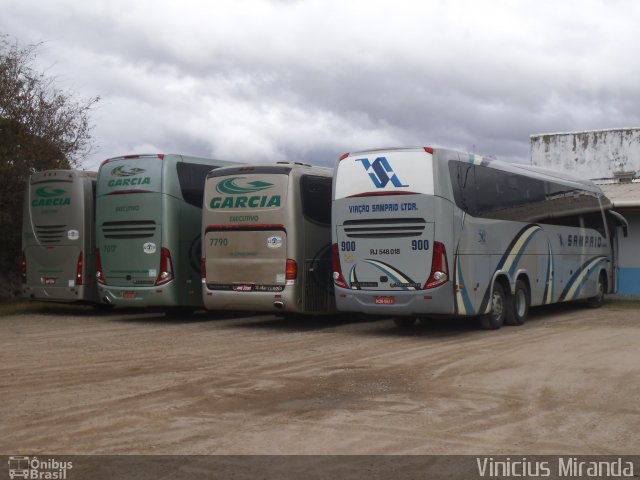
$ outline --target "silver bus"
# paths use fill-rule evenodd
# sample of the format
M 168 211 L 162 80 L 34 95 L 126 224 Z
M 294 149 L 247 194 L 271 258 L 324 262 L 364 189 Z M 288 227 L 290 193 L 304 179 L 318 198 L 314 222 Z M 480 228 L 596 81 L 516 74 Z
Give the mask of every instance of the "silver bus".
M 398 325 L 410 325 L 417 319 L 439 316 L 479 316 L 482 328 L 497 329 L 504 323 L 518 325 L 525 322 L 530 306 L 581 299 L 596 307 L 602 303 L 604 294 L 616 290 L 617 225 L 625 225 L 625 219 L 611 210 L 611 204 L 598 187 L 589 182 L 526 165 L 512 164 L 446 149 L 404 148 L 344 154 L 337 163 L 334 174 L 332 223 L 333 229 L 334 276 L 337 306 L 340 310 L 392 316 Z
M 23 210 L 21 275 L 23 295 L 28 298 L 60 302 L 99 303 L 95 272 L 95 245 L 94 212 L 96 172 L 68 170 L 49 170 L 32 174 L 26 185 Z
M 102 163 L 98 174 L 96 208 L 97 250 L 97 273 L 99 293 L 105 302 L 121 306 L 162 307 L 168 310 L 175 309 L 189 310 L 202 307 L 202 298 L 200 282 L 200 230 L 204 184 L 207 173 L 214 168 L 235 164 L 230 162 L 171 154 L 131 155 L 109 159 Z
M 331 242 L 330 223 L 332 176 L 331 169 L 293 163 L 280 163 L 273 165 L 252 165 L 219 169 L 208 173 L 205 191 L 202 224 L 203 257 L 202 262 L 202 279 L 204 304 L 207 309 L 222 309 L 313 314 L 323 314 L 335 311 L 331 273 Z

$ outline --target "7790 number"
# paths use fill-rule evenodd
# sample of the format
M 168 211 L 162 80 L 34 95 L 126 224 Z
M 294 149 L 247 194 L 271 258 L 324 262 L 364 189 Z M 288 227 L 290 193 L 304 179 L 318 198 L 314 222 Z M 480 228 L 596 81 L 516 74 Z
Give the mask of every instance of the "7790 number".
M 228 239 L 226 238 L 210 238 L 209 241 L 210 246 L 228 246 Z

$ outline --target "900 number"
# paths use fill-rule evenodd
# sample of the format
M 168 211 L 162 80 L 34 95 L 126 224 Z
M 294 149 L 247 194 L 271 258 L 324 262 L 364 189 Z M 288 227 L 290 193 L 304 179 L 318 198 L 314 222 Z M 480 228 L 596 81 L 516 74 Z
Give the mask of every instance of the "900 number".
M 412 240 L 411 245 L 412 250 L 416 251 L 429 250 L 429 241 L 427 240 Z
M 342 241 L 341 244 L 341 250 L 344 251 L 352 252 L 356 250 L 356 245 L 355 241 Z

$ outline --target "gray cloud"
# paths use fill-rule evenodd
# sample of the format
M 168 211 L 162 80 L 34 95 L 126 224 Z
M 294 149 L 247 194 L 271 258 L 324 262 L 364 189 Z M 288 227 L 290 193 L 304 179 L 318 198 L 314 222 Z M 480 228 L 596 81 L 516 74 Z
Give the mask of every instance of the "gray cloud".
M 528 161 L 529 134 L 638 125 L 640 63 L 636 61 L 636 26 L 640 5 L 632 1 L 573 1 L 477 2 L 460 0 L 443 2 L 309 1 L 270 1 L 99 2 L 4 0 L 1 30 L 25 43 L 45 41 L 39 61 L 66 86 L 86 96 L 100 94 L 105 100 L 94 116 L 97 152 L 86 160 L 89 167 L 107 157 L 147 149 L 249 161 L 295 160 L 330 166 L 342 152 L 392 145 L 434 145 L 470 150 L 514 161 Z

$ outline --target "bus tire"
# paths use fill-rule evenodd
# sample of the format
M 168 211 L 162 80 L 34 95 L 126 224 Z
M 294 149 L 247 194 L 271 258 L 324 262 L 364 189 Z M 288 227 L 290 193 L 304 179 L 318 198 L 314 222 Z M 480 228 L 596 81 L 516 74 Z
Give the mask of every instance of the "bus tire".
M 407 328 L 411 327 L 415 324 L 416 320 L 416 318 L 414 317 L 404 316 L 402 317 L 394 317 L 393 320 L 396 326 L 403 328 Z
M 506 325 L 519 326 L 525 323 L 528 315 L 530 296 L 529 290 L 526 283 L 522 280 L 518 279 L 516 283 L 515 292 L 511 300 L 512 304 L 508 314 L 505 319 Z
M 587 299 L 587 306 L 590 308 L 597 308 L 601 307 L 604 301 L 605 289 L 605 283 L 604 276 L 601 272 L 598 279 L 596 295 Z
M 495 330 L 500 328 L 504 323 L 508 308 L 507 296 L 502 285 L 497 281 L 493 286 L 493 290 L 491 298 L 491 310 L 489 313 L 481 315 L 479 318 L 481 328 L 485 330 Z

